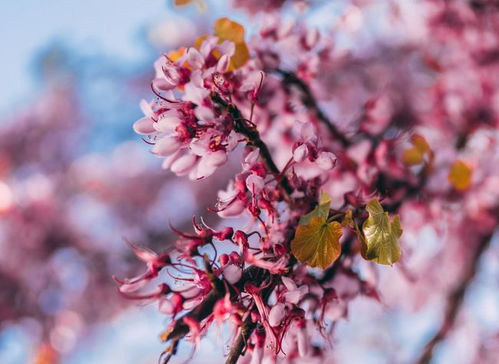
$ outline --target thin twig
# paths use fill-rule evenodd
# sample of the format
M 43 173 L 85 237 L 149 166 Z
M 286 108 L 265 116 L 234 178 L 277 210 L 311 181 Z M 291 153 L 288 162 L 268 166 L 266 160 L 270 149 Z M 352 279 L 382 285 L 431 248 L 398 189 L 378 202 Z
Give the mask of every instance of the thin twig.
M 226 109 L 233 119 L 235 124 L 234 125 L 236 131 L 245 136 L 248 140 L 248 144 L 252 145 L 259 149 L 261 156 L 269 170 L 275 175 L 284 191 L 289 195 L 293 192 L 293 189 L 289 183 L 287 177 L 283 175 L 274 162 L 267 146 L 262 140 L 256 128 L 248 124 L 242 116 L 241 112 L 235 105 L 227 103 L 218 93 L 213 93 L 211 99 L 217 104 Z
M 302 95 L 302 101 L 303 105 L 314 112 L 318 120 L 324 124 L 328 129 L 333 137 L 340 142 L 343 147 L 347 147 L 351 144 L 349 140 L 336 126 L 326 115 L 319 106 L 308 85 L 296 75 L 292 72 L 279 69 L 276 69 L 271 71 L 273 71 L 281 75 L 285 84 L 296 86 L 300 91 Z
M 236 339 L 232 346 L 229 354 L 226 360 L 225 364 L 236 364 L 239 358 L 243 353 L 247 346 L 247 342 L 257 325 L 252 319 L 251 315 L 249 315 L 241 327 L 239 334 Z M 273 277 L 273 282 L 269 286 L 262 290 L 262 300 L 266 303 L 274 288 L 276 283 L 276 279 L 277 278 Z

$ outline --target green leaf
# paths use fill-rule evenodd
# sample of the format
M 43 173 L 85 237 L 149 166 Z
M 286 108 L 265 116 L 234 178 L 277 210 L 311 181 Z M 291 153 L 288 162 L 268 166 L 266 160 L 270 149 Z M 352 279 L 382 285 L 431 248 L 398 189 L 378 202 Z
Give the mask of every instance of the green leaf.
M 335 261 L 340 256 L 341 250 L 341 246 L 339 240 L 342 235 L 342 227 L 340 223 L 327 221 L 329 214 L 331 201 L 331 197 L 325 192 L 321 191 L 318 205 L 309 213 L 301 217 L 293 239 L 291 243 L 291 250 L 294 255 L 300 262 L 305 263 L 312 267 L 319 267 L 324 269 Z
M 299 225 L 305 225 L 310 224 L 312 218 L 317 217 L 324 217 L 324 219 L 327 219 L 330 210 L 331 198 L 327 192 L 321 191 L 320 194 L 319 204 L 310 212 L 300 218 Z
M 319 216 L 313 216 L 309 224 L 300 224 L 295 232 L 295 236 L 291 243 L 291 252 L 300 262 L 305 263 L 312 267 L 318 267 L 324 269 L 333 263 L 340 256 L 341 250 L 341 246 L 339 240 L 342 235 L 342 229 L 341 224 L 335 221 L 329 223 L 326 221 L 327 217 Z
M 365 259 L 372 260 L 380 264 L 391 265 L 399 260 L 401 255 L 400 247 L 397 239 L 401 236 L 403 231 L 400 224 L 399 216 L 397 215 L 390 221 L 388 213 L 384 211 L 377 199 L 373 199 L 366 205 L 366 209 L 369 213 L 369 217 L 364 223 L 362 227 L 363 236 L 361 236 L 362 250 L 362 255 Z

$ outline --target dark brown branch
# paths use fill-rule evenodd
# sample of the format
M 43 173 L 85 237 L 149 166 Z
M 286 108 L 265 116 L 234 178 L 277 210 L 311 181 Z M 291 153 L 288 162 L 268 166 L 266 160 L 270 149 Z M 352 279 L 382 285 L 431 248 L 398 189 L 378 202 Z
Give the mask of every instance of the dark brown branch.
M 298 88 L 301 92 L 303 105 L 314 112 L 318 120 L 326 126 L 333 137 L 340 142 L 343 147 L 347 147 L 351 144 L 348 139 L 325 114 L 319 106 L 308 85 L 292 72 L 279 69 L 276 69 L 271 71 L 273 71 L 281 75 L 285 84 L 292 85 Z
M 253 322 L 251 317 L 249 315 L 241 327 L 240 332 L 237 337 L 231 348 L 230 352 L 226 360 L 225 364 L 236 364 L 240 356 L 243 352 L 247 345 L 247 341 L 256 327 L 256 322 Z
M 218 278 L 214 277 L 212 279 L 212 290 L 200 304 L 177 320 L 174 326 L 162 339 L 165 342 L 171 342 L 171 352 L 166 355 L 163 361 L 165 363 L 175 354 L 174 350 L 176 349 L 179 341 L 189 333 L 189 327 L 183 319 L 187 317 L 193 318 L 195 321 L 200 322 L 207 318 L 211 314 L 213 313 L 213 309 L 217 301 L 225 295 L 226 291 L 224 286 Z M 245 282 L 252 282 L 257 285 L 258 285 L 265 281 L 269 276 L 269 271 L 253 266 L 251 266 L 244 270 L 241 280 L 235 285 L 238 290 L 243 290 Z M 231 297 L 235 297 L 235 291 L 230 290 Z
M 248 140 L 249 144 L 259 149 L 260 155 L 264 161 L 268 169 L 275 175 L 286 194 L 288 199 L 293 190 L 286 176 L 282 175 L 274 162 L 267 146 L 262 140 L 256 128 L 243 117 L 239 109 L 234 105 L 227 102 L 218 93 L 212 93 L 211 97 L 214 102 L 228 112 L 234 121 L 234 127 L 237 132 L 245 136 Z M 186 317 L 190 317 L 199 322 L 207 318 L 213 311 L 214 306 L 218 300 L 222 298 L 226 292 L 224 287 L 218 278 L 212 276 L 212 283 L 213 289 L 197 307 L 186 314 L 181 318 L 177 320 L 172 330 L 163 337 L 163 341 L 171 341 L 170 351 L 164 358 L 169 359 L 174 355 L 179 342 L 183 337 L 189 333 L 189 326 L 182 320 Z M 227 364 L 235 364 L 247 346 L 247 342 L 258 323 L 252 322 L 250 315 L 241 326 L 240 332 L 233 345 L 226 361 Z M 245 282 L 252 282 L 253 284 L 260 285 L 269 277 L 269 272 L 263 269 L 253 266 L 244 270 L 241 280 L 235 285 L 239 290 L 243 290 Z M 274 288 L 275 282 L 262 291 L 262 298 L 266 301 Z M 291 257 L 290 265 L 294 264 L 295 260 Z M 235 292 L 231 291 L 231 296 L 235 295 Z
M 275 164 L 267 146 L 262 140 L 256 128 L 248 123 L 242 116 L 241 112 L 235 105 L 227 103 L 219 94 L 213 93 L 211 97 L 214 102 L 226 109 L 233 119 L 235 124 L 235 130 L 246 137 L 249 141 L 249 143 L 259 149 L 261 156 L 267 167 L 278 179 L 283 190 L 289 195 L 293 192 L 293 190 L 286 176 L 282 175 L 280 171 Z
M 229 354 L 226 360 L 225 364 L 236 364 L 239 358 L 247 346 L 247 341 L 258 324 L 252 321 L 251 315 L 249 315 L 241 327 L 240 332 L 232 346 Z M 274 282 L 262 291 L 262 298 L 265 303 L 271 294 L 275 286 L 276 279 L 274 277 Z M 294 262 L 294 259 L 291 260 Z
M 214 103 L 220 106 L 228 112 L 234 121 L 234 127 L 237 132 L 243 135 L 248 139 L 248 143 L 259 149 L 261 156 L 267 167 L 277 178 L 288 199 L 293 190 L 286 176 L 282 175 L 273 160 L 269 150 L 265 143 L 261 140 L 260 136 L 256 128 L 243 118 L 242 114 L 236 106 L 227 102 L 218 93 L 212 93 L 211 97 Z M 213 276 L 212 279 L 212 290 L 200 304 L 181 318 L 177 320 L 173 328 L 163 337 L 163 341 L 171 341 L 170 352 L 166 354 L 164 362 L 166 362 L 174 355 L 179 342 L 184 337 L 189 333 L 189 326 L 185 323 L 184 318 L 189 317 L 199 322 L 207 318 L 212 312 L 217 301 L 223 297 L 226 293 L 225 287 L 219 279 Z M 250 336 L 256 326 L 249 317 L 242 325 L 240 334 L 236 340 L 227 360 L 227 363 L 236 363 L 247 344 L 247 340 Z M 252 282 L 257 285 L 263 283 L 269 276 L 269 272 L 263 269 L 253 266 L 244 270 L 242 278 L 236 285 L 238 290 L 242 290 L 246 282 Z M 266 300 L 272 291 L 274 283 L 264 290 L 263 296 Z M 211 270 L 207 264 L 207 272 L 211 275 Z M 231 290 L 230 295 L 234 296 L 235 292 Z
M 462 305 L 464 297 L 477 272 L 481 258 L 492 240 L 492 233 L 481 238 L 477 246 L 474 251 L 469 264 L 456 288 L 449 294 L 447 301 L 447 306 L 445 311 L 444 318 L 438 330 L 430 340 L 426 344 L 420 357 L 415 363 L 418 364 L 426 364 L 431 361 L 435 347 L 442 341 L 445 340 L 448 333 L 453 327 L 459 311 Z
M 200 322 L 209 316 L 213 312 L 213 308 L 216 303 L 225 293 L 225 287 L 221 280 L 214 275 L 208 258 L 205 254 L 204 259 L 205 269 L 212 283 L 212 290 L 206 297 L 196 308 L 184 315 L 181 319 L 177 320 L 173 328 L 162 338 L 165 342 L 170 340 L 171 344 L 169 351 L 163 359 L 163 363 L 167 363 L 172 356 L 175 355 L 179 342 L 183 337 L 189 333 L 189 326 L 185 323 L 184 318 L 188 317 L 192 318 L 198 322 Z

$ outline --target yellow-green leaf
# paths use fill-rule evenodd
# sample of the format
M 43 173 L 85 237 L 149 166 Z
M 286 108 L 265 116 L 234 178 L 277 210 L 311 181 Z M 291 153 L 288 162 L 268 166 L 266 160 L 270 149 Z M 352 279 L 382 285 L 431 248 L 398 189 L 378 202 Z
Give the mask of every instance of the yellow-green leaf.
M 372 199 L 366 206 L 369 216 L 362 226 L 363 235 L 360 240 L 362 244 L 362 254 L 365 259 L 372 260 L 380 264 L 391 265 L 399 260 L 401 255 L 400 247 L 397 239 L 401 236 L 403 231 L 400 224 L 399 216 L 397 215 L 390 221 L 388 213 L 384 211 L 382 206 L 376 199 Z
M 448 179 L 454 188 L 459 191 L 463 191 L 469 188 L 471 184 L 472 174 L 472 168 L 468 164 L 461 160 L 458 160 L 452 164 L 451 168 L 448 175 Z
M 245 65 L 246 63 L 250 58 L 249 50 L 245 42 L 241 42 L 243 43 L 236 43 L 235 46 L 235 51 L 231 58 L 230 57 L 230 61 L 228 69 L 229 71 L 233 71 Z
M 407 165 L 415 165 L 420 164 L 423 160 L 424 153 L 422 153 L 419 149 L 415 147 L 411 147 L 403 151 L 402 158 L 403 163 Z
M 228 71 L 233 71 L 245 65 L 250 57 L 249 50 L 244 40 L 245 30 L 242 25 L 229 19 L 225 17 L 216 20 L 214 28 L 214 33 L 219 39 L 219 44 L 226 40 L 234 42 L 235 50 L 230 60 Z M 215 58 L 220 58 L 220 55 L 218 51 L 214 51 Z
M 343 220 L 341 224 L 343 227 L 348 226 L 353 228 L 354 227 L 354 223 L 352 210 L 348 209 L 345 214 Z
M 181 48 L 172 51 L 168 54 L 168 58 L 172 61 L 174 62 L 181 58 L 185 53 L 186 52 L 186 48 L 185 47 L 181 47 Z
M 295 232 L 295 236 L 291 243 L 291 252 L 300 262 L 305 263 L 312 267 L 318 267 L 324 269 L 333 263 L 340 256 L 341 250 L 341 246 L 339 240 L 342 235 L 342 229 L 341 224 L 335 221 L 328 223 L 327 217 L 321 216 L 314 216 L 308 224 L 300 224 Z
M 310 223 L 313 217 L 323 217 L 327 219 L 329 214 L 330 208 L 331 198 L 327 192 L 321 190 L 320 194 L 319 203 L 312 211 L 305 215 L 301 217 L 299 221 L 300 225 L 305 225 Z
M 242 25 L 229 19 L 225 17 L 224 18 L 220 18 L 216 20 L 215 25 L 215 35 L 219 37 L 219 38 L 223 40 L 227 40 L 231 41 L 235 43 L 240 43 L 244 42 L 244 35 L 245 31 Z
M 415 165 L 422 163 L 425 155 L 428 156 L 428 163 L 430 167 L 433 159 L 433 152 L 430 147 L 428 143 L 424 137 L 418 134 L 414 134 L 411 138 L 412 147 L 409 148 L 403 151 L 402 158 L 403 163 L 410 166 Z
M 425 153 L 429 152 L 431 149 L 428 143 L 424 137 L 418 134 L 414 134 L 411 138 L 411 142 L 414 146 L 416 148 L 422 152 Z
M 194 3 L 197 5 L 199 10 L 204 11 L 206 10 L 206 4 L 204 0 L 174 0 L 174 2 L 173 2 L 175 6 L 185 6 Z

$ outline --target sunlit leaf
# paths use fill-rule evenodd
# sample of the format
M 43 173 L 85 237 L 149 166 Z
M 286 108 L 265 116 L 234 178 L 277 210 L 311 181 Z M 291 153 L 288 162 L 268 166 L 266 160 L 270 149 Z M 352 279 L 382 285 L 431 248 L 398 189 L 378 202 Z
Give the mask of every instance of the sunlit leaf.
M 240 43 L 244 42 L 244 36 L 245 32 L 244 27 L 240 24 L 229 19 L 225 17 L 224 18 L 220 18 L 216 20 L 214 29 L 215 31 L 215 35 L 221 39 L 225 40 L 229 40 L 235 43 Z
M 185 47 L 181 47 L 181 48 L 172 51 L 168 54 L 168 58 L 172 61 L 174 62 L 181 58 L 185 53 L 186 52 L 186 48 Z
M 326 192 L 322 191 L 320 193 L 319 203 L 312 211 L 305 215 L 300 218 L 300 224 L 305 225 L 310 223 L 313 217 L 324 217 L 326 220 L 329 214 L 331 201 L 331 197 Z
M 56 350 L 50 345 L 46 344 L 42 344 L 38 349 L 32 362 L 34 364 L 56 364 L 59 360 L 59 356 Z
M 200 50 L 203 42 L 208 38 L 208 35 L 202 35 L 195 39 L 194 47 L 198 50 Z
M 233 71 L 243 66 L 250 58 L 249 50 L 244 40 L 245 29 L 242 25 L 225 17 L 224 18 L 220 18 L 215 22 L 214 31 L 215 35 L 219 38 L 219 44 L 226 40 L 234 42 L 235 46 L 235 51 L 230 60 L 228 70 Z M 214 55 L 218 58 L 220 58 L 220 54 L 214 51 Z
M 345 226 L 354 227 L 353 214 L 351 210 L 347 210 L 347 212 L 346 212 L 342 222 L 341 225 L 345 227 Z
M 341 247 L 339 240 L 342 235 L 342 227 L 340 223 L 335 221 L 328 223 L 328 218 L 331 201 L 331 197 L 325 192 L 321 191 L 319 203 L 311 212 L 303 216 L 295 233 L 295 236 L 291 243 L 291 251 L 300 262 L 305 263 L 312 267 L 319 267 L 323 269 L 332 264 L 339 256 L 341 252 Z
M 424 161 L 424 157 L 427 156 L 427 162 L 430 167 L 433 159 L 433 152 L 425 138 L 418 134 L 416 134 L 411 137 L 411 141 L 412 147 L 409 148 L 403 151 L 402 158 L 403 163 L 407 165 L 416 165 L 421 163 Z
M 183 6 L 191 4 L 196 4 L 199 10 L 201 11 L 205 11 L 206 9 L 206 4 L 204 0 L 174 0 L 173 2 L 175 6 Z
M 411 147 L 403 151 L 402 158 L 403 163 L 407 165 L 415 165 L 420 164 L 423 160 L 423 154 L 419 149 L 415 147 Z
M 249 59 L 250 58 L 249 51 L 248 47 L 247 47 L 246 43 L 242 42 L 243 43 L 239 43 L 235 44 L 235 51 L 232 57 L 231 57 L 228 70 L 231 71 L 235 70 L 245 65 L 246 63 Z
M 418 149 L 422 152 L 429 152 L 431 149 L 428 143 L 424 137 L 418 134 L 414 134 L 411 138 L 411 143 Z
M 372 260 L 380 264 L 391 265 L 399 260 L 401 255 L 400 247 L 397 239 L 401 236 L 403 231 L 400 224 L 399 216 L 397 215 L 390 221 L 388 213 L 384 211 L 382 206 L 376 199 L 372 199 L 366 206 L 369 216 L 362 226 L 362 234 L 361 238 L 362 248 L 362 254 L 365 259 Z
M 451 168 L 448 175 L 448 179 L 454 188 L 459 191 L 463 191 L 469 188 L 471 184 L 472 176 L 473 171 L 471 166 L 470 166 L 462 160 L 458 160 L 452 164 Z

